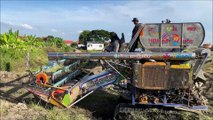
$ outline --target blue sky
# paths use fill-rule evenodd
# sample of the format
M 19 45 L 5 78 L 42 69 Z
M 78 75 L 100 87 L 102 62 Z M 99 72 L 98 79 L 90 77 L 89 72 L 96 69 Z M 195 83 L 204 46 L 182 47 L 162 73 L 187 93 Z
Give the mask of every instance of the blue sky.
M 13 28 L 14 30 L 19 29 L 22 34 L 33 34 L 37 36 L 43 36 L 52 35 L 64 38 L 65 39 L 77 40 L 80 32 L 83 30 L 104 29 L 110 31 L 115 31 L 119 36 L 123 32 L 128 42 L 130 40 L 131 32 L 133 27 L 134 27 L 131 21 L 133 17 L 138 17 L 141 23 L 157 23 L 168 18 L 173 22 L 201 22 L 204 26 L 206 32 L 205 43 L 212 43 L 213 39 L 212 36 L 213 32 L 212 7 L 213 3 L 212 0 L 189 0 L 183 1 L 179 0 L 175 1 L 168 0 L 164 1 L 151 1 L 147 0 L 143 1 L 129 1 L 125 0 L 115 1 L 102 1 L 98 0 L 88 1 L 74 1 L 62 0 L 58 1 L 44 0 L 45 1 L 37 0 L 7 0 L 1 0 L 1 34 L 9 30 L 7 29 Z

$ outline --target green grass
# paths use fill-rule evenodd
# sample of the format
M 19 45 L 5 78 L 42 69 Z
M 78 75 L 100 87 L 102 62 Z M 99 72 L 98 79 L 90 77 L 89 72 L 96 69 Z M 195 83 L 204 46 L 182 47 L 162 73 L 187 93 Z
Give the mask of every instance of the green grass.
M 65 52 L 69 51 L 70 52 L 74 50 L 74 48 L 69 47 L 59 48 L 52 46 L 51 47 L 47 47 L 39 48 L 34 47 L 28 48 L 28 50 L 24 50 L 8 48 L 3 48 L 5 47 L 0 48 L 0 59 L 1 57 L 0 64 L 0 71 L 10 71 L 23 72 L 27 70 L 26 65 L 26 59 L 27 51 L 29 51 L 30 61 L 29 60 L 30 70 L 34 71 L 39 69 L 42 66 L 47 64 L 48 62 L 48 57 L 47 53 L 50 52 Z M 29 50 L 30 48 L 32 50 Z
M 26 59 L 27 51 L 23 51 L 18 49 L 6 48 L 0 48 L 0 53 L 1 63 L 0 70 L 3 71 L 11 71 L 22 72 L 27 70 L 26 63 Z M 30 64 L 30 68 L 39 68 L 39 66 L 46 64 L 48 60 L 47 57 L 47 53 L 42 49 L 33 48 L 32 51 L 29 52 L 30 59 L 29 64 Z
M 76 107 L 75 108 L 65 109 L 56 108 L 56 107 L 50 109 L 46 109 L 43 107 L 39 105 L 35 104 L 31 104 L 31 108 L 36 112 L 44 113 L 39 115 L 40 116 L 35 116 L 35 120 L 85 120 L 92 119 L 88 116 L 87 115 L 86 110 Z
M 27 111 L 31 111 L 32 112 L 27 112 L 27 114 L 27 115 L 31 117 L 25 117 L 26 114 L 26 113 L 23 113 L 23 111 L 20 111 L 25 118 L 32 118 L 35 120 L 84 120 L 103 119 L 112 119 L 114 108 L 115 107 L 118 96 L 115 96 L 102 91 L 97 91 L 95 92 L 89 96 L 69 109 L 62 109 L 55 107 L 52 108 L 48 107 L 44 108 L 45 104 L 41 105 L 40 103 L 38 106 L 37 102 L 30 103 L 26 106 L 28 106 L 28 110 L 25 110 L 25 112 Z M 19 111 L 18 113 L 15 114 L 20 114 Z

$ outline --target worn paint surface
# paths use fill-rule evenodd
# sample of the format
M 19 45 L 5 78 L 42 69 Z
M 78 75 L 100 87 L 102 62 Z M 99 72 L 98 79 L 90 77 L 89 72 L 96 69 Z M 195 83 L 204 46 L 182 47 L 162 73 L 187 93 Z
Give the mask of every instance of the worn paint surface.
M 49 59 L 65 59 L 63 58 L 70 59 L 132 59 L 136 60 L 145 59 L 165 60 L 183 60 L 194 59 L 196 57 L 195 53 L 189 53 L 171 52 L 166 52 L 162 53 L 158 52 L 152 53 L 138 53 L 134 52 L 130 53 L 122 52 L 117 53 L 112 52 L 108 53 L 49 53 L 48 56 Z
M 172 48 L 180 49 L 181 48 L 184 46 L 189 46 L 196 47 L 200 46 L 203 42 L 204 41 L 205 33 L 204 29 L 201 23 L 197 22 L 193 22 L 191 23 L 160 23 L 152 24 L 154 23 L 148 24 L 144 24 L 144 27 L 143 32 L 144 30 L 144 35 L 142 36 L 140 36 L 140 40 L 142 43 L 144 48 L 148 50 L 155 51 L 167 51 L 167 52 L 172 50 Z

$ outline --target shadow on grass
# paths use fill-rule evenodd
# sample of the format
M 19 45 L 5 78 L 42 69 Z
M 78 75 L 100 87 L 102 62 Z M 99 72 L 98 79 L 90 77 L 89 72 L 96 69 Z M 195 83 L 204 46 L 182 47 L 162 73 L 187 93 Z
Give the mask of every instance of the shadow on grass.
M 119 96 L 114 95 L 109 93 L 102 90 L 97 90 L 92 94 L 84 99 L 78 103 L 77 102 L 76 106 L 90 111 L 95 118 L 104 120 L 108 120 L 113 118 L 113 116 L 114 110 L 117 104 L 117 99 L 118 101 Z
M 30 83 L 28 82 L 30 81 L 25 82 L 21 82 L 21 80 L 29 76 L 28 74 L 15 79 L 8 82 L 6 82 L 0 81 L 0 88 L 1 86 L 0 94 L 0 98 L 6 100 L 7 100 L 14 103 L 22 102 L 24 97 L 25 97 L 31 94 L 25 90 L 24 91 L 24 86 Z M 23 91 L 19 93 L 18 91 L 22 90 L 20 91 Z

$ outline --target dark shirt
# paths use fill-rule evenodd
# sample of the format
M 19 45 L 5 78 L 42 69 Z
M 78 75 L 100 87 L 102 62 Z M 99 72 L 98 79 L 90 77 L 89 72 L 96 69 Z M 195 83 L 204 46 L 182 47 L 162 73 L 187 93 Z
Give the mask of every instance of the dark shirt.
M 120 47 L 119 40 L 115 40 L 111 42 L 110 43 L 105 49 L 105 51 L 110 52 L 118 52 L 119 50 L 119 45 Z
M 132 31 L 132 39 L 134 36 L 137 32 L 141 24 L 139 23 L 137 24 L 136 24 Z
M 119 50 L 120 43 L 119 45 L 120 41 L 120 40 L 118 36 L 117 35 L 111 36 L 110 40 L 111 38 L 111 42 L 110 42 L 109 46 L 106 47 L 105 51 L 110 52 L 118 52 Z
M 138 36 L 129 50 L 129 52 L 131 52 L 136 51 L 134 50 L 138 47 L 139 37 L 139 36 Z M 139 24 L 136 24 L 132 31 L 132 40 L 133 38 L 138 31 L 141 25 L 141 23 L 137 23 Z M 130 43 L 132 42 L 131 40 Z

